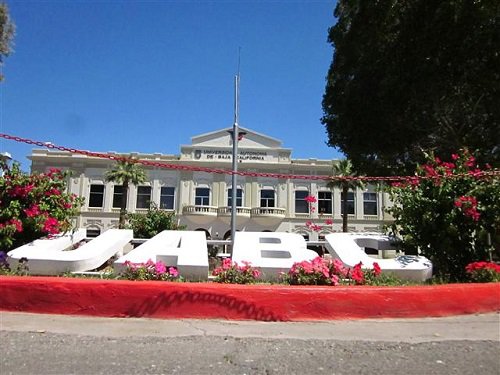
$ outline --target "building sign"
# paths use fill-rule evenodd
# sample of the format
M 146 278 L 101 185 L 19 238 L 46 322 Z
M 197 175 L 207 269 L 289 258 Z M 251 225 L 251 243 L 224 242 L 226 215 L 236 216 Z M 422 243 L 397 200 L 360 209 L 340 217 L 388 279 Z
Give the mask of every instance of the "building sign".
M 194 152 L 194 158 L 197 160 L 206 160 L 223 161 L 225 160 L 230 161 L 232 158 L 232 150 L 227 150 L 199 149 L 195 149 Z M 264 161 L 270 157 L 267 152 L 263 151 L 248 151 L 242 150 L 238 152 L 238 160 L 243 161 Z

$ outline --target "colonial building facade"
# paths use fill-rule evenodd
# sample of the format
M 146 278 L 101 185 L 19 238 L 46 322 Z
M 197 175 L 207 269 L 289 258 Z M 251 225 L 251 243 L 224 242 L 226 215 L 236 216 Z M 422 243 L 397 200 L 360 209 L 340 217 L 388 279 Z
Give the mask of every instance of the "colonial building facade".
M 319 240 L 327 233 L 341 231 L 342 224 L 341 209 L 341 191 L 337 188 L 329 188 L 326 180 L 315 180 L 314 176 L 330 176 L 335 160 L 291 159 L 291 149 L 283 147 L 281 141 L 248 129 L 240 128 L 244 135 L 238 144 L 238 170 L 250 174 L 237 177 L 237 231 L 276 231 L 300 233 L 309 240 Z M 180 224 L 186 225 L 188 230 L 204 230 L 210 239 L 227 239 L 230 234 L 232 178 L 230 174 L 175 169 L 158 166 L 145 166 L 147 182 L 139 186 L 130 186 L 127 199 L 129 212 L 146 212 L 152 201 L 160 208 L 175 213 Z M 114 161 L 107 159 L 51 150 L 35 149 L 30 156 L 33 172 L 43 172 L 51 168 L 69 169 L 74 173 L 68 182 L 70 192 L 86 198 L 77 222 L 77 226 L 87 228 L 89 234 L 96 235 L 108 229 L 117 227 L 123 190 L 122 186 L 105 181 L 105 172 L 113 168 Z M 232 146 L 231 127 L 193 137 L 190 145 L 182 145 L 178 155 L 132 153 L 132 157 L 160 164 L 231 170 Z M 383 210 L 389 203 L 387 195 L 377 190 L 375 186 L 368 185 L 348 193 L 349 231 L 379 232 L 391 219 Z M 311 176 L 313 179 L 300 179 L 251 176 L 255 173 Z M 312 211 L 304 198 L 310 195 L 318 198 Z M 319 232 L 310 230 L 306 222 L 312 222 L 323 227 Z M 327 219 L 333 220 L 333 224 L 325 225 Z

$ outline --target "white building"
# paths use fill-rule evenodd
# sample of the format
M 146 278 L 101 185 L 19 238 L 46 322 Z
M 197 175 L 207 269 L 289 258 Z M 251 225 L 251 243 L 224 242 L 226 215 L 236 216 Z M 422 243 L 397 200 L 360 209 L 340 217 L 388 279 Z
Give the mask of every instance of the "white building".
M 326 180 L 279 178 L 245 175 L 237 178 L 237 230 L 248 231 L 278 231 L 299 233 L 311 240 L 318 240 L 327 233 L 341 230 L 342 225 L 340 189 L 328 189 Z M 204 230 L 211 239 L 226 239 L 230 236 L 231 204 L 231 174 L 171 169 L 158 166 L 145 166 L 149 182 L 139 186 L 130 186 L 128 197 L 128 212 L 146 212 L 150 201 L 154 202 L 161 208 L 175 213 L 181 224 L 186 225 L 188 230 Z M 112 160 L 65 152 L 34 149 L 30 158 L 32 162 L 32 172 L 43 172 L 53 167 L 75 171 L 69 182 L 69 191 L 85 198 L 85 203 L 77 220 L 78 225 L 94 235 L 117 226 L 123 187 L 105 181 L 104 174 L 114 166 Z M 310 176 L 330 176 L 332 171 L 333 160 L 291 159 L 291 149 L 283 148 L 281 141 L 248 129 L 240 128 L 245 134 L 238 144 L 239 152 L 238 171 L 252 173 L 265 173 Z M 193 137 L 191 145 L 182 145 L 178 155 L 131 153 L 134 157 L 151 162 L 182 166 L 231 170 L 232 141 L 229 128 L 219 130 Z M 384 207 L 389 203 L 387 195 L 370 185 L 349 193 L 349 231 L 380 231 L 391 219 L 384 211 Z M 304 198 L 309 195 L 315 196 L 318 200 L 315 211 L 311 213 Z M 305 225 L 308 220 L 322 226 L 321 232 L 313 232 Z M 326 219 L 333 219 L 333 225 L 324 225 Z

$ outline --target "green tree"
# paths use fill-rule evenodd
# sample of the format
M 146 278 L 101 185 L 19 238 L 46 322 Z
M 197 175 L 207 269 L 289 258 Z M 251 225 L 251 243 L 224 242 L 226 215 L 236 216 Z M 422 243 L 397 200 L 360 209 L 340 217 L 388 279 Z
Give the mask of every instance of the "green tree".
M 329 42 L 334 46 L 334 56 L 328 74 L 323 103 L 323 123 L 326 127 L 329 145 L 337 147 L 350 159 L 357 170 L 367 174 L 387 174 L 408 173 L 425 159 L 422 150 L 433 151 L 435 155 L 442 158 L 462 148 L 468 148 L 481 161 L 497 166 L 500 160 L 500 148 L 497 143 L 500 138 L 500 93 L 500 13 L 498 1 L 447 0 L 433 1 L 425 0 L 385 1 L 339 0 L 335 12 L 338 21 L 329 31 Z
M 348 194 L 349 190 L 354 190 L 359 187 L 363 187 L 363 183 L 356 179 L 354 179 L 357 175 L 353 168 L 352 163 L 347 159 L 344 159 L 333 165 L 332 172 L 334 179 L 328 182 L 327 186 L 331 189 L 335 187 L 340 187 L 342 194 L 342 216 L 343 222 L 342 226 L 343 232 L 348 232 Z
M 483 176 L 475 158 L 466 151 L 457 154 L 452 154 L 452 162 L 444 162 L 429 155 L 427 163 L 419 166 L 415 176 L 403 183 L 394 183 L 389 190 L 391 200 L 395 205 L 388 210 L 394 218 L 391 228 L 393 234 L 402 239 L 401 246 L 407 255 L 419 252 L 433 262 L 434 273 L 444 278 L 454 281 L 467 281 L 466 266 L 472 262 L 488 260 L 500 240 L 500 179 L 496 175 Z
M 3 59 L 11 54 L 12 48 L 13 40 L 15 32 L 15 25 L 11 20 L 9 15 L 9 11 L 8 7 L 6 3 L 1 3 L 0 6 L 0 67 L 3 63 Z M 0 74 L 0 81 L 3 80 L 3 76 L 4 75 Z
M 156 204 L 152 203 L 146 213 L 138 213 L 128 214 L 129 227 L 133 230 L 134 238 L 151 238 L 164 230 L 181 230 L 185 229 L 185 226 L 178 226 L 175 214 L 158 208 Z
M 125 228 L 125 224 L 127 211 L 127 199 L 130 184 L 137 185 L 146 181 L 146 176 L 145 172 L 141 166 L 137 164 L 137 160 L 132 157 L 127 158 L 122 160 L 118 160 L 114 168 L 105 173 L 106 181 L 123 185 L 123 193 L 121 203 L 119 221 L 119 228 L 121 229 Z

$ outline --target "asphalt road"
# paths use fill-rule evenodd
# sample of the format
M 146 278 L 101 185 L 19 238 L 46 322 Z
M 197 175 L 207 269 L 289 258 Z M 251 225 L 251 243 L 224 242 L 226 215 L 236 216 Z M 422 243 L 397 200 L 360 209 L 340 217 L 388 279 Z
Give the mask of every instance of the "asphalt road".
M 9 313 L 0 313 L 0 374 L 269 374 L 458 374 L 500 374 L 500 315 L 492 314 L 446 318 L 365 320 L 306 323 L 237 322 L 231 321 L 190 320 L 116 319 Z

